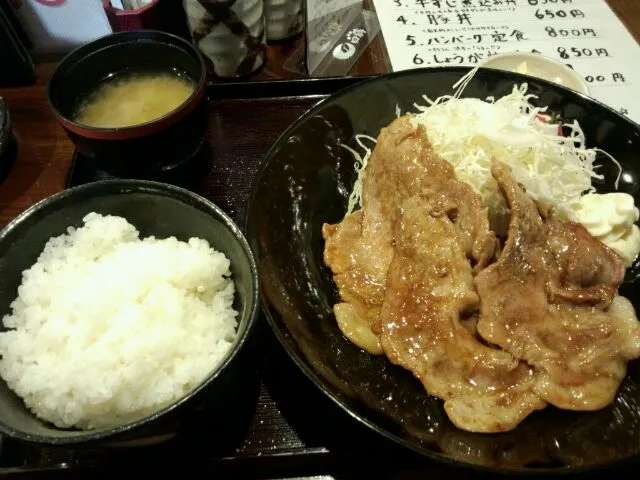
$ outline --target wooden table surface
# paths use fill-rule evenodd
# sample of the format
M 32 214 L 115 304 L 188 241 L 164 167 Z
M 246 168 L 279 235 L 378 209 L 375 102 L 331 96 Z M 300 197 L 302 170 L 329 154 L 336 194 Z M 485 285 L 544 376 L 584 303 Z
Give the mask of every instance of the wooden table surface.
M 0 89 L 0 95 L 4 100 L 10 111 L 18 144 L 18 152 L 14 163 L 7 176 L 0 185 L 0 228 L 24 210 L 38 201 L 63 189 L 72 158 L 73 146 L 57 123 L 47 103 L 45 96 L 45 86 L 55 64 L 50 63 L 38 65 L 38 79 L 36 85 L 7 89 Z M 295 78 L 296 74 L 282 69 L 282 64 L 295 50 L 301 40 L 300 38 L 292 42 L 276 44 L 269 46 L 268 64 L 259 73 L 249 80 L 265 80 L 289 78 Z M 379 35 L 358 62 L 351 73 L 355 75 L 364 75 L 385 73 L 389 71 L 388 57 Z M 640 0 L 608 0 L 608 2 L 636 39 L 640 42 Z

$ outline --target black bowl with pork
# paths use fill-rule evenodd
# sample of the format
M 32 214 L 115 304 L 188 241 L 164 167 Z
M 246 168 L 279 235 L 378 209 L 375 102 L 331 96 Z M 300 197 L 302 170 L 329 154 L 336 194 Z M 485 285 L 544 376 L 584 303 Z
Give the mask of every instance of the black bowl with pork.
M 424 104 L 423 94 L 432 99 L 453 93 L 452 86 L 469 72 L 466 68 L 447 67 L 406 71 L 368 80 L 334 94 L 309 110 L 285 131 L 270 150 L 259 173 L 247 213 L 247 235 L 260 267 L 263 309 L 280 342 L 303 372 L 330 398 L 353 417 L 380 434 L 423 456 L 450 464 L 511 473 L 566 473 L 610 465 L 625 460 L 640 459 L 640 362 L 630 362 L 628 372 L 612 405 L 594 412 L 575 412 L 548 407 L 530 415 L 514 430 L 498 434 L 472 433 L 456 428 L 445 413 L 442 401 L 426 393 L 424 387 L 409 371 L 392 364 L 386 357 L 370 354 L 349 341 L 338 328 L 332 307 L 340 300 L 331 270 L 324 263 L 323 223 L 338 224 L 345 215 L 349 193 L 356 179 L 353 155 L 341 145 L 355 146 L 358 133 L 376 137 L 400 112 L 415 112 L 415 103 Z M 622 165 L 619 190 L 633 196 L 636 206 L 640 205 L 640 126 L 614 110 L 586 96 L 533 77 L 480 68 L 462 94 L 473 98 L 502 97 L 512 92 L 513 87 L 526 82 L 537 106 L 549 106 L 549 113 L 569 123 L 577 119 L 585 133 L 588 147 L 598 147 L 612 154 Z M 605 180 L 594 183 L 599 193 L 616 191 L 614 183 L 619 171 L 614 163 L 599 154 L 596 163 Z M 628 271 L 619 293 L 629 298 L 640 313 L 639 266 L 638 260 Z M 381 252 L 373 250 L 368 258 L 375 260 Z

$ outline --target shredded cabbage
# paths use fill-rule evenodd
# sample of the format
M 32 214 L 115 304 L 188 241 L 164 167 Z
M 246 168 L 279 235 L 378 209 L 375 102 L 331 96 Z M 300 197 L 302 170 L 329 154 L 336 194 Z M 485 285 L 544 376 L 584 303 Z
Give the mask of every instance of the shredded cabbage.
M 343 144 L 342 147 L 349 151 L 353 156 L 355 160 L 354 167 L 357 173 L 357 177 L 348 200 L 347 215 L 351 214 L 357 207 L 361 206 L 361 200 L 362 184 L 364 177 L 367 163 L 372 153 L 371 148 L 363 144 L 362 140 L 366 139 L 375 145 L 376 139 L 367 135 L 361 134 L 355 136 L 356 141 L 363 152 L 362 156 L 360 153 L 348 146 Z
M 564 124 L 565 136 L 558 135 L 559 125 L 543 119 L 547 108 L 535 107 L 531 102 L 536 96 L 527 93 L 527 84 L 515 86 L 510 94 L 498 99 L 460 98 L 462 91 L 475 73 L 474 68 L 454 86 L 455 93 L 432 100 L 424 96 L 427 106 L 415 105 L 418 112 L 411 115 L 413 123 L 424 125 L 429 139 L 438 155 L 453 164 L 458 179 L 469 183 L 483 198 L 488 208 L 492 227 L 499 233 L 505 233 L 508 219 L 506 205 L 490 172 L 492 159 L 497 159 L 511 166 L 515 178 L 539 204 L 561 219 L 568 219 L 583 194 L 593 192 L 592 178 L 602 179 L 593 169 L 598 149 L 588 149 L 585 145 L 585 137 L 578 123 Z M 360 135 L 357 141 L 363 151 L 362 155 L 347 147 L 355 156 L 358 178 L 349 199 L 347 215 L 360 204 L 361 185 L 372 148 L 363 146 Z

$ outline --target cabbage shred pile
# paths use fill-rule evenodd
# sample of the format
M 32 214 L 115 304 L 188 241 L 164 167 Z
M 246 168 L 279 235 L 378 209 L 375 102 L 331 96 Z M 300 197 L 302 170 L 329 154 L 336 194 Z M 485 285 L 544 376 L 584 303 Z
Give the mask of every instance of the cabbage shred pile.
M 483 198 L 488 209 L 492 228 L 499 233 L 506 232 L 508 209 L 490 172 L 491 162 L 496 158 L 512 167 L 514 177 L 543 208 L 548 209 L 558 218 L 567 220 L 582 195 L 595 191 L 591 180 L 603 178 L 594 171 L 594 163 L 598 150 L 586 148 L 584 135 L 578 123 L 563 124 L 565 136 L 558 135 L 559 125 L 549 121 L 545 114 L 547 108 L 535 107 L 531 101 L 538 97 L 527 93 L 527 84 L 515 86 L 510 94 L 498 99 L 459 98 L 463 89 L 475 73 L 474 68 L 453 87 L 460 86 L 455 93 L 432 100 L 424 96 L 427 106 L 415 105 L 418 112 L 410 116 L 416 126 L 423 124 L 436 153 L 454 166 L 457 178 L 470 184 Z M 363 139 L 375 140 L 360 134 L 356 140 L 363 154 L 345 146 L 355 157 L 358 177 L 350 196 L 347 214 L 352 213 L 360 204 L 361 189 L 367 162 L 372 152 L 371 148 L 363 143 Z

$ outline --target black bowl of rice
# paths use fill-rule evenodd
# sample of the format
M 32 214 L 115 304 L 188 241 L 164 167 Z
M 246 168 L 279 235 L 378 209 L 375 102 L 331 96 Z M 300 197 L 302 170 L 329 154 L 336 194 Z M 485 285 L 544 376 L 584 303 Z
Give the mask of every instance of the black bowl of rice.
M 258 311 L 258 284 L 255 260 L 238 226 L 214 204 L 187 190 L 161 183 L 136 180 L 105 180 L 66 190 L 34 205 L 0 231 L 0 434 L 38 444 L 120 443 L 165 433 L 206 404 L 224 395 L 226 385 L 238 376 L 239 355 L 255 323 Z

